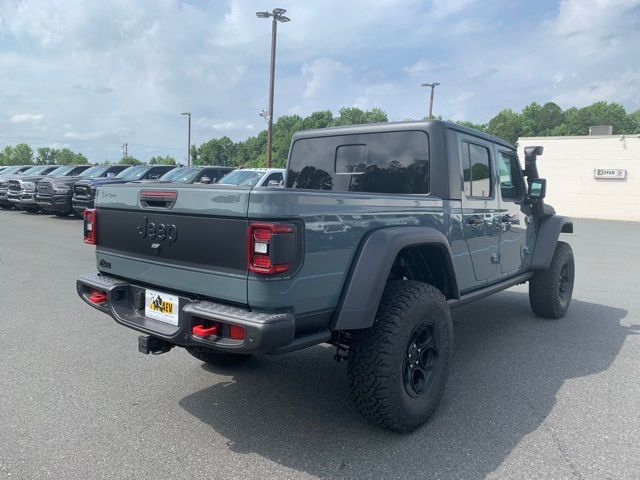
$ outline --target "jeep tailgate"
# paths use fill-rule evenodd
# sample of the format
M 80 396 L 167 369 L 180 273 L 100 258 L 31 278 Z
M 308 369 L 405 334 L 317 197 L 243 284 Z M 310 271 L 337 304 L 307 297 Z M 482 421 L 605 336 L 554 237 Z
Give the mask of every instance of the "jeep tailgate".
M 125 184 L 104 186 L 99 189 L 96 196 L 97 222 L 97 266 L 99 271 L 168 290 L 186 292 L 247 305 L 247 210 L 250 188 L 241 187 L 182 185 L 178 187 L 164 184 L 156 185 Z M 144 197 L 152 191 L 148 202 Z

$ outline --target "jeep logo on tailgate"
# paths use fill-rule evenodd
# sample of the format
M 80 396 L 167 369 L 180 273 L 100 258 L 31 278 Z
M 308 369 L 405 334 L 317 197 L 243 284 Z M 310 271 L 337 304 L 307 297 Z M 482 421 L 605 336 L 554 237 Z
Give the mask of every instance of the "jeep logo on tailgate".
M 177 227 L 173 224 L 167 224 L 150 222 L 146 216 L 143 219 L 143 224 L 137 226 L 137 231 L 141 239 L 148 237 L 152 240 L 156 240 L 160 242 L 166 241 L 170 244 L 177 240 Z

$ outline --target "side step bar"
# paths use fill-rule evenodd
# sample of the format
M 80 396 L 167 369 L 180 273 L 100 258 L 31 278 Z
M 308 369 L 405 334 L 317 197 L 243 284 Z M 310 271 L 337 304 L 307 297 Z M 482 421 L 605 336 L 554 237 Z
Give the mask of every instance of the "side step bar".
M 507 280 L 499 283 L 493 284 L 483 288 L 460 296 L 460 299 L 451 299 L 447 301 L 450 308 L 455 308 L 485 297 L 519 284 L 525 283 L 527 281 L 534 275 L 533 272 L 527 272 L 511 278 Z

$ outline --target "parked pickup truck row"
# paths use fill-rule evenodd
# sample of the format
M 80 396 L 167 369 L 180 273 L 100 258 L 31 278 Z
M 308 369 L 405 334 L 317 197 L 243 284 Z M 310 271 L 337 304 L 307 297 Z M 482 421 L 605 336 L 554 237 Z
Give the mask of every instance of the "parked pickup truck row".
M 134 166 L 117 164 L 115 165 L 83 165 L 69 166 L 49 165 L 27 166 L 12 166 L 0 168 L 0 207 L 7 209 L 15 208 L 30 212 L 41 211 L 63 217 L 73 214 L 80 217 L 85 209 L 93 207 L 96 191 L 100 186 L 137 182 L 153 182 L 172 184 L 214 184 L 226 177 L 226 184 L 247 185 L 284 185 L 284 169 L 245 169 L 235 170 L 231 167 L 217 166 L 200 166 L 178 167 L 167 165 L 140 165 Z
M 349 384 L 358 410 L 370 421 L 401 433 L 417 429 L 432 415 L 442 396 L 452 362 L 454 330 L 449 310 L 519 284 L 528 283 L 531 309 L 540 317 L 552 319 L 563 317 L 571 302 L 575 265 L 570 245 L 559 240 L 560 232 L 573 233 L 573 222 L 545 204 L 546 180 L 539 178 L 536 161 L 542 147 L 526 147 L 523 170 L 514 146 L 501 139 L 452 123 L 435 120 L 334 128 L 301 132 L 293 136 L 282 189 L 273 184 L 219 182 L 213 186 L 145 182 L 104 185 L 96 191 L 94 208 L 84 210 L 84 242 L 95 246 L 97 271 L 78 277 L 76 289 L 80 299 L 124 326 L 141 332 L 137 346 L 142 353 L 161 354 L 179 346 L 200 360 L 214 366 L 236 364 L 252 355 L 281 354 L 328 342 L 336 348 L 336 360 L 347 360 Z

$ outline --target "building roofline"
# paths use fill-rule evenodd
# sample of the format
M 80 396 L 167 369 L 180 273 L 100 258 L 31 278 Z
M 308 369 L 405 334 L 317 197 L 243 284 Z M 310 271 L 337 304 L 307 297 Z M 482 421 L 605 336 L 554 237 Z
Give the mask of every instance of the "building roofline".
M 548 136 L 526 137 L 518 137 L 518 143 L 522 140 L 532 141 L 533 140 L 555 140 L 578 139 L 614 139 L 618 140 L 622 137 L 627 138 L 631 138 L 635 137 L 640 138 L 640 134 L 616 134 L 612 135 L 586 135 L 564 136 Z

